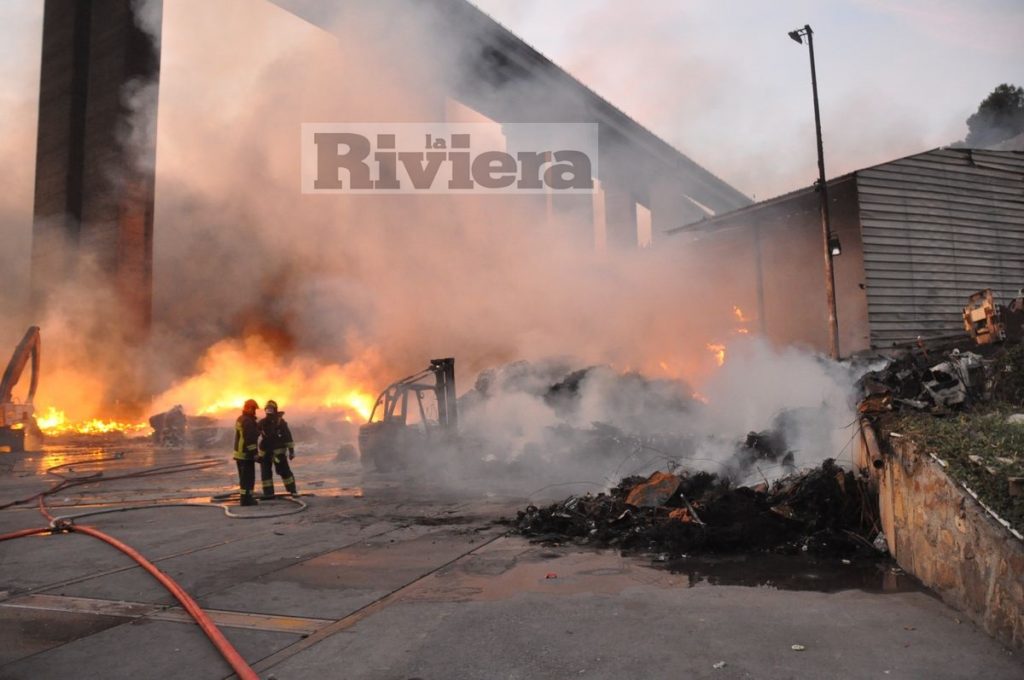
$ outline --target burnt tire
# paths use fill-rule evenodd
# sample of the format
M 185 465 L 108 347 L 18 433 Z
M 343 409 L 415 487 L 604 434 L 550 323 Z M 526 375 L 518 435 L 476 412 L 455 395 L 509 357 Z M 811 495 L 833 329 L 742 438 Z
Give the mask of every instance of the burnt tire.
M 375 470 L 383 473 L 400 471 L 407 468 L 408 459 L 407 449 L 411 444 L 407 428 L 401 425 L 396 426 L 388 423 L 372 423 L 361 427 L 359 434 L 359 445 L 360 457 L 363 468 L 369 470 Z

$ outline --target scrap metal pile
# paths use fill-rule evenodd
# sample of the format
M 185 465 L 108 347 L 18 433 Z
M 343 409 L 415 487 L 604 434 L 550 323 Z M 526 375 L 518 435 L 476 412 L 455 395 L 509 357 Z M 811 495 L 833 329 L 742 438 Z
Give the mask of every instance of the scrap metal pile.
M 995 345 L 987 348 L 982 354 L 956 348 L 944 355 L 922 352 L 907 352 L 889 360 L 883 368 L 865 374 L 860 378 L 861 396 L 859 413 L 870 416 L 891 412 L 919 411 L 942 415 L 955 412 L 969 411 L 988 404 L 1002 404 L 1014 407 L 1024 407 L 1024 345 Z
M 837 466 L 831 458 L 816 468 L 756 487 L 735 487 L 725 478 L 706 472 L 676 474 L 657 471 L 649 477 L 627 477 L 607 493 L 574 496 L 545 507 L 530 506 L 519 512 L 513 524 L 524 535 L 545 543 L 572 542 L 641 552 L 666 553 L 671 555 L 765 551 L 785 553 L 809 552 L 820 555 L 849 556 L 874 553 L 873 541 L 878 535 L 877 503 L 865 481 Z
M 860 382 L 864 394 L 858 410 L 864 415 L 908 409 L 940 411 L 964 408 L 988 399 L 993 364 L 978 354 L 956 348 L 943 357 L 932 354 L 908 352 L 890 360 L 883 368 L 866 373 Z
M 928 411 L 939 414 L 967 409 L 992 401 L 1021 405 L 1023 395 L 1014 381 L 1021 370 L 1024 333 L 1024 296 L 1016 298 L 1007 305 L 996 304 L 992 291 L 987 289 L 971 295 L 963 312 L 965 336 L 946 340 L 944 350 L 933 344 L 930 348 L 921 338 L 916 349 L 905 351 L 889 359 L 883 367 L 866 373 L 861 377 L 862 399 L 859 409 L 862 414 L 874 415 L 892 411 Z

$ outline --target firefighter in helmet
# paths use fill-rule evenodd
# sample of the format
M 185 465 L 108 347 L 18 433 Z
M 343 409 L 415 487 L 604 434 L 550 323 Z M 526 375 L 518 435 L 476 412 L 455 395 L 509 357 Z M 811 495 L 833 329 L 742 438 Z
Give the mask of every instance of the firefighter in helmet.
M 255 479 L 255 463 L 258 451 L 259 426 L 256 417 L 258 406 L 256 400 L 250 399 L 244 403 L 242 414 L 236 419 L 233 456 L 236 462 L 239 476 L 240 498 L 240 504 L 246 506 L 258 504 L 253 495 Z
M 272 499 L 275 493 L 273 475 L 275 468 L 287 491 L 293 496 L 297 495 L 296 483 L 288 461 L 294 459 L 294 441 L 287 422 L 283 418 L 284 412 L 279 410 L 276 402 L 270 399 L 265 406 L 265 417 L 259 421 L 261 437 L 259 445 L 259 456 L 261 471 L 262 492 L 261 499 Z

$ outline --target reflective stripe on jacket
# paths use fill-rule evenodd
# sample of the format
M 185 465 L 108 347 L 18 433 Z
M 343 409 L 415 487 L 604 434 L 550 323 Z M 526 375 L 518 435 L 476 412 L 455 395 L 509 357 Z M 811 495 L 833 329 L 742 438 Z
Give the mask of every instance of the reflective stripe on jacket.
M 256 457 L 257 451 L 257 444 L 259 436 L 259 428 L 255 416 L 243 413 L 236 421 L 233 453 L 233 457 L 237 460 L 250 460 Z

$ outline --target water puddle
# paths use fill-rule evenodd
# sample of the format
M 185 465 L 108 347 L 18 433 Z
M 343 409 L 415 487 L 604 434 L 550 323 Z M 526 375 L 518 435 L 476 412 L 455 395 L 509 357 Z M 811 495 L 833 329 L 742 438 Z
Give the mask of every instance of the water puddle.
M 685 575 L 690 587 L 715 586 L 741 586 L 831 593 L 852 589 L 876 593 L 921 592 L 926 590 L 917 580 L 904 572 L 892 560 L 880 559 L 843 560 L 771 554 L 746 554 L 748 555 L 688 557 L 655 563 L 672 574 Z

